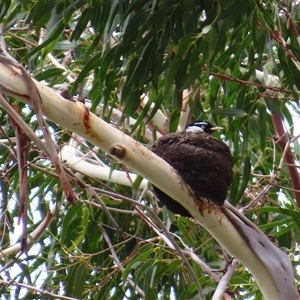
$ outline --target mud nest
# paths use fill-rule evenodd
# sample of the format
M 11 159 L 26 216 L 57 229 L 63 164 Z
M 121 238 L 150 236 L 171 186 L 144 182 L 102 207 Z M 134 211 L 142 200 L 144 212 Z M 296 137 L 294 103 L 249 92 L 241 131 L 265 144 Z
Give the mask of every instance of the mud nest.
M 166 161 L 175 168 L 184 181 L 191 187 L 197 199 L 204 197 L 218 205 L 223 205 L 227 195 L 228 186 L 232 183 L 233 176 L 232 165 L 232 159 L 230 151 L 227 145 L 221 141 L 206 133 L 202 132 L 184 132 L 169 134 L 162 137 L 155 142 L 152 147 L 152 151 Z M 154 190 L 159 200 L 170 210 L 175 213 L 183 216 L 190 217 L 190 213 L 180 204 L 174 200 L 169 196 L 154 186 Z

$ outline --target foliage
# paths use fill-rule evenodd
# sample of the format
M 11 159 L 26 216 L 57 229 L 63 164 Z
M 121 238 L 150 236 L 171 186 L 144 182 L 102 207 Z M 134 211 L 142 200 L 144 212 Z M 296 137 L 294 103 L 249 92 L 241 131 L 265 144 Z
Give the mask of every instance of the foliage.
M 243 208 L 246 216 L 260 227 L 274 243 L 289 253 L 296 270 L 298 253 L 300 189 L 299 176 L 295 164 L 299 159 L 298 128 L 298 97 L 300 85 L 300 53 L 298 20 L 300 9 L 298 2 L 262 1 L 133 0 L 115 1 L 98 0 L 82 1 L 17 1 L 1 0 L 0 19 L 8 52 L 21 63 L 32 77 L 62 92 L 68 86 L 74 97 L 86 100 L 92 110 L 113 125 L 143 143 L 151 143 L 153 138 L 168 131 L 174 131 L 191 119 L 206 119 L 227 129 L 216 136 L 227 142 L 232 151 L 235 176 L 227 199 L 235 206 Z M 41 295 L 21 286 L 25 284 L 44 290 L 58 298 L 65 296 L 81 299 L 156 299 L 191 299 L 198 294 L 192 274 L 178 253 L 167 243 L 163 232 L 167 230 L 189 260 L 207 299 L 212 298 L 219 281 L 231 263 L 231 259 L 206 231 L 192 220 L 175 215 L 163 208 L 159 208 L 149 186 L 143 190 L 137 189 L 140 178 L 130 187 L 109 181 L 105 181 L 83 174 L 75 180 L 75 172 L 70 168 L 73 187 L 80 198 L 74 207 L 65 200 L 59 181 L 49 158 L 32 145 L 28 155 L 28 232 L 32 232 L 46 216 L 49 209 L 55 202 L 58 206 L 55 218 L 45 231 L 42 237 L 27 254 L 13 255 L 1 260 L 3 286 L 0 291 L 4 298 L 32 298 L 41 299 Z M 21 229 L 18 224 L 19 174 L 14 146 L 16 142 L 14 127 L 1 107 L 1 217 L 1 250 L 13 244 Z M 262 298 L 254 280 L 244 267 L 240 265 L 231 279 L 226 292 L 233 298 Z M 130 171 L 111 159 L 108 154 L 81 140 L 77 148 L 91 160 L 96 157 L 113 170 Z M 52 137 L 60 148 L 75 137 L 64 128 L 49 122 Z M 32 110 L 22 103 L 17 102 L 23 117 L 41 139 L 43 138 Z M 165 127 L 155 121 L 158 115 L 164 115 Z M 141 98 L 143 94 L 150 98 L 143 103 Z M 201 263 L 190 255 L 196 254 Z

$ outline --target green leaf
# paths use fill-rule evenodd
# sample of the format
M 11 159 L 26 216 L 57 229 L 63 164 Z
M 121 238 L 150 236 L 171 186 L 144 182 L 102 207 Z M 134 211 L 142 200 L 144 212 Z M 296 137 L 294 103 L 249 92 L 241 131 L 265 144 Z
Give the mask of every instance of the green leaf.
M 130 262 L 127 266 L 123 272 L 122 277 L 124 281 L 127 277 L 128 277 L 131 270 L 137 268 L 143 260 L 148 258 L 153 252 L 153 246 L 151 245 L 144 245 L 136 255 L 132 258 Z
M 187 230 L 186 231 L 185 225 L 182 221 L 182 218 L 178 218 L 177 221 L 177 225 L 184 237 L 191 246 L 195 247 L 194 243 L 190 235 Z
M 0 14 L 0 22 L 1 24 L 2 20 L 6 15 L 11 3 L 11 0 L 3 0 L 1 1 Z
M 68 248 L 67 252 L 71 252 L 81 244 L 85 237 L 88 226 L 89 218 L 90 215 L 89 210 L 87 207 L 83 207 L 82 210 L 82 214 L 81 225 L 78 229 L 78 234 L 79 234 L 76 240 L 72 241 L 72 246 Z
M 248 185 L 250 177 L 251 167 L 251 162 L 249 157 L 247 155 L 244 160 L 244 165 L 242 177 L 242 180 L 239 191 L 237 195 L 235 203 L 236 202 L 238 202 L 240 198 L 241 198 L 244 193 L 245 190 Z
M 284 72 L 284 78 L 287 82 L 290 89 L 293 90 L 293 89 L 294 83 L 295 85 L 294 79 L 292 75 L 292 70 L 291 70 L 287 61 L 287 59 L 289 59 L 286 54 L 286 53 L 282 48 L 278 48 L 278 55 L 282 69 Z
M 134 190 L 138 190 L 139 187 L 144 178 L 142 176 L 138 175 L 134 182 L 132 186 Z
M 39 81 L 47 80 L 48 79 L 52 77 L 60 76 L 65 72 L 66 72 L 65 70 L 58 68 L 52 68 L 44 71 L 35 75 L 35 79 Z
M 209 32 L 211 28 L 210 26 L 205 26 L 207 27 L 204 27 L 201 33 L 196 33 L 190 34 L 181 39 L 179 43 L 178 50 L 172 62 L 168 71 L 165 86 L 165 96 L 169 94 L 170 89 L 174 82 L 175 77 L 179 68 L 183 66 L 184 60 L 190 49 L 194 47 L 196 43 L 201 37 Z
M 90 7 L 87 7 L 82 13 L 74 29 L 70 38 L 70 41 L 77 40 L 79 39 L 86 28 L 87 25 L 90 19 L 91 14 L 92 12 Z
M 260 147 L 263 152 L 265 150 L 267 135 L 267 126 L 260 126 L 263 124 L 267 124 L 267 109 L 265 105 L 261 104 L 259 107 L 258 118 L 259 118 L 260 128 Z
M 82 207 L 78 206 L 71 207 L 67 212 L 63 220 L 62 228 L 61 241 L 63 243 L 65 243 L 68 239 L 68 244 L 71 244 L 71 240 L 70 239 L 71 235 L 71 231 L 75 230 L 74 229 L 71 225 L 73 220 L 78 218 L 78 214 L 80 213 L 81 215 L 81 211 Z
M 89 71 L 99 66 L 100 62 L 100 57 L 101 59 L 102 53 L 100 52 L 93 57 L 93 58 L 88 61 L 82 69 L 75 82 L 74 83 L 73 87 L 72 92 L 75 92 L 76 88 L 77 88 L 79 83 L 82 83 L 87 76 Z
M 272 229 L 277 227 L 278 226 L 283 226 L 287 224 L 291 223 L 292 219 L 293 218 L 286 218 L 276 221 L 270 222 L 267 224 L 261 225 L 259 226 L 261 230 Z
M 77 297 L 82 298 L 83 294 L 83 290 L 85 283 L 85 282 L 87 275 L 87 264 L 84 262 L 80 263 L 78 263 L 69 267 L 68 274 L 67 284 L 66 287 L 67 295 L 74 297 Z
M 169 128 L 169 132 L 176 132 L 179 122 L 180 114 L 180 109 L 175 109 L 177 110 L 174 110 L 171 116 L 170 121 Z
M 239 194 L 239 185 L 241 174 L 238 172 L 236 172 L 234 173 L 233 182 L 230 189 L 229 200 L 233 205 L 237 204 L 239 200 L 238 196 Z
M 212 114 L 225 116 L 230 117 L 238 117 L 247 115 L 247 114 L 244 110 L 240 109 L 213 109 L 209 111 Z

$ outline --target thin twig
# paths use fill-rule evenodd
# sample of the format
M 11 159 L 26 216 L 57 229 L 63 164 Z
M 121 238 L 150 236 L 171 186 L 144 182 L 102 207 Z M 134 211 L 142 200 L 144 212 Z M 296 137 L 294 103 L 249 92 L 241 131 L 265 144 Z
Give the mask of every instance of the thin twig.
M 126 239 L 125 238 L 123 231 L 119 226 L 118 224 L 113 217 L 107 208 L 105 204 L 90 185 L 87 186 L 87 190 L 91 195 L 91 196 L 95 198 L 98 203 L 99 203 L 106 214 L 116 229 L 122 239 Z
M 116 264 L 121 272 L 125 271 L 124 270 L 124 268 L 118 257 L 110 240 L 104 229 L 101 225 L 102 224 L 98 224 L 98 227 L 103 235 L 103 236 L 106 241 L 106 242 L 110 248 L 110 250 L 112 254 L 113 259 Z M 127 277 L 126 280 L 143 298 L 145 298 L 145 294 L 144 291 L 139 288 L 131 279 Z
M 22 283 L 19 283 L 13 280 L 5 281 L 7 280 L 1 280 L 0 278 L 0 285 L 6 286 L 16 286 L 20 288 L 25 288 L 31 291 L 31 292 L 33 291 L 38 293 L 42 296 L 47 296 L 52 298 L 52 299 L 71 300 L 76 300 L 79 298 L 73 298 L 50 293 L 45 290 L 40 289 L 35 287 L 34 286 Z
M 223 296 L 226 291 L 228 287 L 229 282 L 234 274 L 238 266 L 239 262 L 235 259 L 234 258 L 230 265 L 228 265 L 227 270 L 223 277 L 221 279 L 213 296 L 212 300 L 222 300 L 223 298 Z
M 180 248 L 174 240 L 169 232 L 161 220 L 151 209 L 147 209 L 151 216 L 151 218 L 149 218 L 141 211 L 136 207 L 136 208 L 140 213 L 142 217 L 151 228 L 164 240 L 169 247 L 174 248 L 176 252 L 182 259 L 190 273 L 193 279 L 198 291 L 199 295 L 199 299 L 205 299 L 203 291 L 200 285 L 197 277 L 193 269 L 185 256 Z M 161 229 L 163 231 L 163 235 L 161 231 Z M 156 224 L 153 223 L 154 220 Z
M 279 115 L 272 113 L 272 118 L 276 134 L 277 139 L 276 144 L 278 144 L 281 149 L 283 153 L 282 157 L 281 164 L 283 163 L 283 159 L 285 159 L 285 161 L 288 165 L 288 169 L 290 176 L 292 184 L 293 189 L 296 191 L 300 190 L 300 177 L 298 171 L 296 167 L 292 166 L 295 165 L 295 160 L 290 146 L 290 142 L 288 134 L 284 129 L 283 122 Z M 298 207 L 300 207 L 300 194 L 299 192 L 295 192 L 295 197 L 297 204 Z

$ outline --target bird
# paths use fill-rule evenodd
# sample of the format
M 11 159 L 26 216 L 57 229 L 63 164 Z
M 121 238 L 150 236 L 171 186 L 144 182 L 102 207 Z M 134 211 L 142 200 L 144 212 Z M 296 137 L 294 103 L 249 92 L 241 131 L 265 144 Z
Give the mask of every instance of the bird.
M 233 180 L 232 159 L 231 153 L 229 147 L 222 141 L 212 136 L 212 133 L 223 128 L 219 127 L 214 127 L 208 122 L 204 120 L 196 120 L 188 125 L 184 130 L 180 132 L 167 134 L 161 137 L 152 145 L 150 150 L 170 164 L 177 172 L 186 184 L 188 184 L 193 191 L 196 198 L 199 202 L 203 197 L 222 207 L 226 198 L 228 189 Z M 170 210 L 174 213 L 186 217 L 191 217 L 191 214 L 180 204 L 155 186 L 153 186 L 154 191 L 158 199 Z

